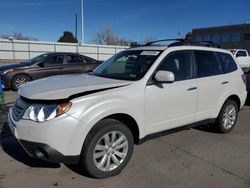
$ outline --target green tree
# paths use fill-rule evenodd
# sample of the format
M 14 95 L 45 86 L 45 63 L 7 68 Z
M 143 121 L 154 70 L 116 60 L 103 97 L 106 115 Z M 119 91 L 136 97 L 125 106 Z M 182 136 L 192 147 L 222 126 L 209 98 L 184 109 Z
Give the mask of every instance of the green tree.
M 78 40 L 74 37 L 72 32 L 66 31 L 64 31 L 63 35 L 59 38 L 58 42 L 73 43 L 78 43 Z

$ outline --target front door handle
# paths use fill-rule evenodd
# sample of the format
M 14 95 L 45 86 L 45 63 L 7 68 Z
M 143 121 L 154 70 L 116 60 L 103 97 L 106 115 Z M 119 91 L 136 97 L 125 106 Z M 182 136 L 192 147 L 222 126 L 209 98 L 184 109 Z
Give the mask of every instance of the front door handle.
M 228 84 L 230 82 L 226 81 L 224 81 L 223 80 L 222 85 Z
M 191 87 L 186 90 L 191 91 L 198 89 L 197 88 L 197 87 Z

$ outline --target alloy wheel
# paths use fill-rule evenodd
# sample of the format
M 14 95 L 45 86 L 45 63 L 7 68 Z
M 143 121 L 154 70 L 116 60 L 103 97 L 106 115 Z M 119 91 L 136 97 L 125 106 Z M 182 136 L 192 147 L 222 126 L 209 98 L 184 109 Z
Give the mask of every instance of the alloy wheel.
M 235 123 L 237 114 L 236 107 L 233 105 L 228 105 L 225 109 L 223 114 L 222 123 L 223 127 L 226 129 L 230 129 Z
M 104 135 L 97 143 L 94 150 L 93 156 L 95 165 L 99 170 L 104 171 L 111 171 L 117 168 L 125 160 L 128 150 L 128 141 L 126 137 L 123 133 L 117 131 L 113 131 Z

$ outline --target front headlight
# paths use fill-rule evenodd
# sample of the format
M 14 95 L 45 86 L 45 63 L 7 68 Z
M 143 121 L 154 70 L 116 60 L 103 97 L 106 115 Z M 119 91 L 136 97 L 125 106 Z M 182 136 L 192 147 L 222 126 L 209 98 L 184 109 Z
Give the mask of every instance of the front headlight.
M 14 69 L 6 69 L 8 70 L 4 70 L 2 73 L 2 75 L 6 74 L 10 72 L 14 71 Z
M 28 107 L 24 114 L 22 118 L 23 119 L 31 120 L 37 122 L 42 122 L 47 121 L 64 114 L 65 113 L 69 110 L 72 104 L 69 102 L 57 105 L 59 104 L 34 104 Z

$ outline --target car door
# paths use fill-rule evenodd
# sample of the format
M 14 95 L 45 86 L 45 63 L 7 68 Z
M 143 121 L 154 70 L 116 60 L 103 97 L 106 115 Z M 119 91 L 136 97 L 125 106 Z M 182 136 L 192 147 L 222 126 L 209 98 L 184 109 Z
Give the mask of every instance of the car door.
M 63 71 L 65 67 L 64 60 L 64 55 L 57 54 L 59 55 L 51 55 L 49 56 L 41 62 L 37 64 L 39 68 L 33 70 L 32 74 L 34 75 L 35 79 L 37 79 L 51 76 L 64 74 Z
M 197 97 L 197 82 L 194 76 L 194 67 L 192 55 L 192 51 L 177 51 L 171 53 L 163 60 L 159 66 L 156 71 L 164 70 L 174 73 L 175 77 L 175 81 L 172 83 L 157 83 L 152 77 L 152 83 L 146 86 L 145 95 L 145 122 L 147 126 L 146 129 L 147 134 L 149 134 L 173 128 L 184 125 L 189 124 L 194 122 L 196 109 Z
M 200 51 L 198 50 L 193 52 L 196 60 L 197 70 L 197 78 L 199 91 L 198 95 L 197 110 L 196 117 L 196 121 L 199 121 L 212 118 L 216 108 L 220 100 L 223 93 L 224 87 L 227 87 L 228 82 L 226 79 L 224 74 L 223 74 L 221 66 L 215 53 L 210 51 Z
M 84 56 L 76 55 L 66 55 L 65 57 L 66 61 L 66 65 L 67 65 L 66 69 L 63 71 L 67 74 L 71 74 L 82 73 L 90 72 L 96 67 L 94 63 L 91 61 L 86 61 L 89 59 L 82 57 Z

